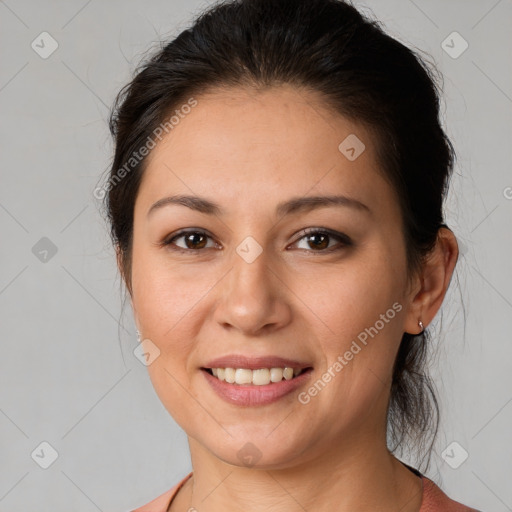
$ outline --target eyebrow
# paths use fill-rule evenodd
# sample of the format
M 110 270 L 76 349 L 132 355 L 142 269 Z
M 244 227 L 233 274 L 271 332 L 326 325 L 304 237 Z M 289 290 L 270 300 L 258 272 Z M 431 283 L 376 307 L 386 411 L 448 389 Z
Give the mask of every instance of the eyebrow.
M 320 208 L 332 206 L 341 206 L 353 208 L 362 212 L 371 213 L 370 208 L 359 200 L 342 195 L 331 195 L 327 196 L 307 196 L 294 198 L 278 204 L 276 208 L 276 215 L 280 217 L 296 213 L 309 211 Z M 148 217 L 155 211 L 169 205 L 181 205 L 204 214 L 210 215 L 223 216 L 226 212 L 216 203 L 203 197 L 188 195 L 173 195 L 159 200 L 152 205 L 148 211 Z

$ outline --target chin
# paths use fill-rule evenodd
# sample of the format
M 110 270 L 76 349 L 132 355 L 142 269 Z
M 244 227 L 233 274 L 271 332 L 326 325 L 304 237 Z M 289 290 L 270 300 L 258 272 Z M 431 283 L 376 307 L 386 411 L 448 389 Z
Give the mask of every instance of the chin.
M 259 435 L 251 436 L 244 435 L 239 437 L 233 436 L 223 440 L 224 444 L 221 446 L 218 440 L 208 440 L 208 442 L 203 444 L 213 455 L 227 464 L 240 468 L 270 470 L 282 469 L 299 464 L 299 456 L 305 450 L 297 443 L 293 443 L 288 434 L 285 440 L 277 437 L 271 443 L 263 430 Z

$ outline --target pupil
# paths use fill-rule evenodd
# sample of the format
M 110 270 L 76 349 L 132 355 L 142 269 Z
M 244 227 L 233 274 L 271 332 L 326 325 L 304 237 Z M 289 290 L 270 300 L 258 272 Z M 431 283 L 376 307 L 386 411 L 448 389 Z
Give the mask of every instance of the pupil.
M 328 246 L 328 243 L 324 243 L 328 240 L 328 236 L 324 234 L 314 234 L 309 236 L 309 242 L 312 242 L 314 238 L 320 237 L 323 239 L 320 243 L 316 243 L 314 241 L 313 243 L 316 248 L 324 248 Z
M 204 239 L 202 245 L 198 245 L 194 242 L 198 241 L 196 239 L 197 236 L 200 240 L 201 238 L 205 239 L 203 235 L 199 233 L 192 233 L 187 236 L 186 241 L 187 239 L 187 246 L 190 248 L 202 248 L 204 245 Z

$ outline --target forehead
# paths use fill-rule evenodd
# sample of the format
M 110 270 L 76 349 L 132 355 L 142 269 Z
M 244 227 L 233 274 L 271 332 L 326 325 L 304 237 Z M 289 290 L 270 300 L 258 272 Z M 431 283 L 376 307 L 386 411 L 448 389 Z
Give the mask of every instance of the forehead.
M 383 178 L 376 159 L 374 140 L 364 125 L 351 121 L 329 109 L 318 94 L 288 86 L 280 86 L 258 91 L 253 89 L 217 89 L 194 97 L 197 104 L 178 120 L 172 129 L 152 151 L 148 157 L 138 199 L 148 209 L 148 202 L 158 200 L 167 192 L 219 197 L 218 203 L 260 206 L 270 201 L 281 202 L 282 197 L 340 193 L 376 204 L 383 203 L 394 193 Z

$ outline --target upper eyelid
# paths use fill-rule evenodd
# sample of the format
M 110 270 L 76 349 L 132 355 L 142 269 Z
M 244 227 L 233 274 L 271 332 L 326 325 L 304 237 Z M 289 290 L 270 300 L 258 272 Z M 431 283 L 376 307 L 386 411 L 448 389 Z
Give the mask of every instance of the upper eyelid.
M 322 233 L 332 237 L 338 239 L 339 243 L 346 245 L 352 242 L 351 238 L 343 233 L 338 233 L 331 229 L 318 227 L 310 227 L 300 231 L 297 236 L 296 240 L 292 244 L 296 243 L 311 234 Z M 199 233 L 204 235 L 213 240 L 218 244 L 215 240 L 215 237 L 205 230 L 200 228 L 188 228 L 164 239 L 163 244 L 166 245 L 171 245 L 171 242 L 191 233 Z M 200 252 L 192 249 L 185 249 L 181 247 L 177 247 L 178 250 L 181 249 L 185 251 L 196 252 Z M 321 253 L 325 251 L 317 251 Z

